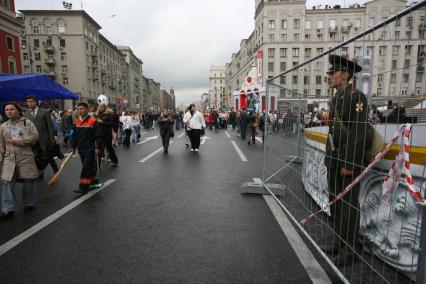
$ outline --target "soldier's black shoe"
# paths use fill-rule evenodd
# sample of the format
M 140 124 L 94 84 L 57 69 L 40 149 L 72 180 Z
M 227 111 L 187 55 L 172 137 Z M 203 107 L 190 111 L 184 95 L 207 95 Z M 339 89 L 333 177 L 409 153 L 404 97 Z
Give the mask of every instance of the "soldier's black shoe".
M 80 189 L 75 190 L 73 191 L 74 193 L 83 194 L 87 194 L 88 192 L 88 190 Z
M 1 221 L 9 219 L 13 217 L 15 212 L 13 211 L 9 211 L 11 212 L 4 213 L 0 213 L 0 221 Z
M 335 265 L 340 268 L 347 266 L 349 266 L 356 262 L 359 259 L 354 254 L 350 253 L 346 254 L 340 254 L 333 258 L 332 260 Z

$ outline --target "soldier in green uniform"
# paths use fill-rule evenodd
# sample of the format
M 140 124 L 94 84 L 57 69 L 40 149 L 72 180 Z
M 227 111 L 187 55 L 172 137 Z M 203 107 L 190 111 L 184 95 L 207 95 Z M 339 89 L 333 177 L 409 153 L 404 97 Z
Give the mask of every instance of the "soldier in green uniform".
M 362 70 L 361 66 L 354 62 L 337 55 L 329 55 L 331 67 L 328 72 L 328 86 L 337 90 L 330 102 L 330 116 L 329 133 L 327 142 L 325 163 L 328 174 L 328 187 L 331 200 L 348 186 L 361 172 L 364 165 L 364 158 L 368 134 L 368 102 L 366 96 L 359 90 L 354 87 L 350 82 L 354 74 Z M 359 231 L 359 208 L 358 203 L 359 183 L 343 199 L 336 202 L 331 208 L 334 230 L 338 235 L 334 236 L 333 252 L 338 250 L 337 256 L 333 260 L 337 266 L 344 266 L 352 263 L 357 260 L 352 249 L 358 252 L 361 248 L 358 241 Z

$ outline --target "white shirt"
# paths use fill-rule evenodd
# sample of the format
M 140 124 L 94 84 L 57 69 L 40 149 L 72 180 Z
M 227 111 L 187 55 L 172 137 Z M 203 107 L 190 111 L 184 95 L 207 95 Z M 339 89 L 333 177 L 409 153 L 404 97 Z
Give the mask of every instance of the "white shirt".
M 185 113 L 183 120 L 184 123 L 187 123 L 189 129 L 201 129 L 206 127 L 206 126 L 203 115 L 198 111 L 195 111 L 192 117 L 190 111 L 186 112 L 188 113 Z

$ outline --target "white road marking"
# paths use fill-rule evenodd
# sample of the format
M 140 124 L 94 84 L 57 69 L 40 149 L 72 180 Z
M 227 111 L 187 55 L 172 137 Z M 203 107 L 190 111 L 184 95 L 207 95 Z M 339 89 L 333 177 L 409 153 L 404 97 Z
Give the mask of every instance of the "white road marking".
M 256 137 L 256 141 L 257 140 L 262 143 L 263 143 L 262 139 L 260 137 Z
M 240 149 L 236 143 L 235 141 L 231 141 L 231 142 L 233 145 L 236 151 L 240 157 L 243 162 L 248 162 L 248 160 L 244 154 Z
M 226 134 L 228 138 L 231 138 L 230 134 L 226 131 L 225 130 L 225 134 Z
M 153 136 L 151 137 L 145 138 L 145 140 L 138 143 L 136 144 L 138 145 L 143 144 L 152 140 L 154 140 L 158 139 L 158 136 Z
M 206 140 L 211 139 L 209 137 L 205 136 L 204 136 L 201 138 L 202 140 L 200 144 L 203 145 L 205 144 Z
M 95 195 L 116 181 L 116 179 L 110 179 L 105 182 L 101 188 L 91 191 L 87 194 L 84 195 L 48 217 L 32 227 L 9 241 L 0 246 L 0 256 L 1 256 L 21 243 L 30 237 L 43 229 L 67 213 Z
M 328 276 L 320 265 L 295 229 L 293 225 L 279 206 L 272 196 L 264 195 L 263 197 L 288 240 L 299 259 L 313 283 L 325 284 L 332 283 Z
M 154 156 L 160 152 L 165 148 L 162 147 L 156 150 L 152 153 L 143 159 L 139 161 L 139 163 L 143 163 L 150 159 Z M 169 144 L 173 144 L 173 140 L 172 142 L 171 140 Z

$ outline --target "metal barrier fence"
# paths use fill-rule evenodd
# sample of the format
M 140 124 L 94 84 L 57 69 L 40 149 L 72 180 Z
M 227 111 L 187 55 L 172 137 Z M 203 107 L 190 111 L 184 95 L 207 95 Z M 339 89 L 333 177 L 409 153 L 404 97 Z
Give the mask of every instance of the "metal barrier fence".
M 268 80 L 266 96 L 268 119 L 264 118 L 265 124 L 263 181 L 268 191 L 337 274 L 344 283 L 425 283 L 425 226 L 421 221 L 426 209 L 418 204 L 426 190 L 426 103 L 422 103 L 426 97 L 412 96 L 405 90 L 416 89 L 417 84 L 426 87 L 426 80 L 423 74 L 426 55 L 426 37 L 402 40 L 383 40 L 383 44 L 375 48 L 370 45 L 371 38 L 388 34 L 401 23 L 410 23 L 413 13 L 426 13 L 426 1 L 421 1 L 342 43 L 330 43 L 330 49 L 279 75 Z M 324 66 L 330 66 L 329 58 L 330 53 L 354 59 L 364 70 L 352 77 L 346 90 L 340 82 L 348 78 L 339 71 L 339 64 L 349 69 L 354 67 L 345 61 L 336 62 L 329 77 L 324 72 Z M 371 157 L 372 138 L 381 143 L 381 149 L 385 152 L 385 145 L 392 143 L 382 157 L 376 161 Z M 266 184 L 281 184 L 285 189 L 285 193 L 278 195 Z M 394 53 L 396 58 L 402 58 L 403 62 L 394 63 L 394 57 L 387 63 L 382 58 L 388 52 Z M 277 108 L 269 105 L 271 95 L 277 99 L 278 108 L 275 114 L 269 110 Z M 339 194 L 349 185 L 354 186 L 343 198 Z M 319 210 L 323 210 L 308 220 L 303 219 Z M 357 183 L 356 178 L 365 171 L 366 175 Z M 321 96 L 312 98 L 309 94 L 314 92 Z M 419 192 L 417 198 L 409 189 Z M 317 82 L 309 82 L 314 75 Z M 328 48 L 326 43 L 319 51 Z M 337 202 L 328 206 L 337 197 Z M 409 135 L 404 141 L 404 134 Z

